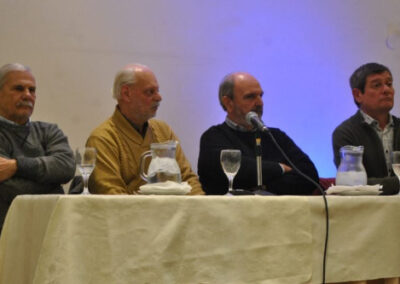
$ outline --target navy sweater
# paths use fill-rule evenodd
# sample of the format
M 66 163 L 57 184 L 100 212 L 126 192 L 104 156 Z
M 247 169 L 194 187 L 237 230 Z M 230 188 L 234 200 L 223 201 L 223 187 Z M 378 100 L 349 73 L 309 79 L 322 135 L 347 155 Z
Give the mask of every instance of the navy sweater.
M 234 130 L 225 123 L 209 128 L 202 136 L 200 142 L 200 150 L 198 162 L 198 174 L 204 190 L 208 194 L 225 194 L 228 189 L 228 181 L 222 169 L 220 162 L 220 151 L 223 149 L 241 149 L 242 155 L 241 166 L 233 182 L 233 187 L 237 189 L 251 190 L 257 186 L 256 154 L 255 153 L 255 132 L 242 132 Z M 266 185 L 268 191 L 280 195 L 286 194 L 299 195 L 306 195 L 312 193 L 316 186 L 293 171 L 283 174 L 282 169 L 279 163 L 289 164 L 276 147 L 267 133 L 261 133 L 263 185 Z M 270 128 L 271 132 L 279 144 L 298 169 L 318 183 L 318 174 L 314 165 L 307 155 L 283 132 L 276 128 Z

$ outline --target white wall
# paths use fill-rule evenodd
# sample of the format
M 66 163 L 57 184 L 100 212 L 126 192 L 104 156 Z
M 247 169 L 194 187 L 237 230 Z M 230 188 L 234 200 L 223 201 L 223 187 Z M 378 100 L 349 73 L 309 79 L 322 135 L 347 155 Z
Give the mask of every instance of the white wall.
M 151 66 L 158 78 L 163 98 L 157 117 L 168 122 L 179 136 L 184 149 L 194 168 L 196 168 L 200 135 L 211 125 L 222 122 L 225 116 L 218 103 L 217 94 L 218 83 L 226 73 L 239 70 L 249 71 L 259 79 L 265 92 L 264 120 L 267 125 L 282 128 L 313 159 L 322 177 L 336 174 L 332 161 L 331 134 L 335 126 L 355 112 L 347 80 L 356 67 L 366 62 L 375 61 L 388 65 L 392 70 L 395 80 L 395 88 L 400 77 L 400 49 L 388 49 L 385 41 L 390 32 L 400 32 L 400 2 L 396 0 L 337 0 L 215 1 L 154 0 L 148 1 L 72 0 L 68 1 L 32 0 L 0 0 L 0 65 L 11 62 L 19 62 L 32 67 L 38 83 L 38 97 L 33 119 L 56 122 L 68 136 L 73 148 L 84 144 L 90 131 L 112 114 L 116 102 L 110 97 L 114 73 L 127 63 L 138 62 Z M 393 112 L 397 116 L 400 110 L 397 102 Z

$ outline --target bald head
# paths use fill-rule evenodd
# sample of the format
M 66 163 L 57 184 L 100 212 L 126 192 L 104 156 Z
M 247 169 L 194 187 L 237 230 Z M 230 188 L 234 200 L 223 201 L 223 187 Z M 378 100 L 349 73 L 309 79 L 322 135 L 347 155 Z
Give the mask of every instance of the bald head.
M 121 90 L 122 86 L 127 85 L 133 85 L 137 83 L 139 77 L 144 73 L 153 73 L 151 69 L 145 65 L 134 63 L 135 64 L 131 64 L 127 65 L 120 70 L 116 75 L 114 80 L 113 91 L 113 96 L 116 100 L 120 99 L 121 95 Z
M 159 92 L 159 87 L 157 79 L 151 69 L 146 66 L 139 64 L 129 64 L 117 73 L 114 84 L 113 96 L 117 99 L 119 109 L 126 118 L 138 127 L 142 127 L 147 120 L 154 117 L 162 99 L 162 98 Z
M 242 126 L 250 129 L 252 126 L 248 124 L 245 118 L 246 114 L 251 111 L 256 112 L 261 118 L 263 111 L 263 99 L 262 101 L 263 91 L 257 79 L 249 73 L 243 72 L 234 72 L 236 73 L 231 73 L 225 76 L 220 85 L 219 92 L 219 99 L 222 106 L 227 113 L 228 118 L 234 122 Z
M 223 102 L 223 97 L 227 97 L 231 99 L 235 98 L 234 97 L 235 85 L 240 85 L 244 83 L 249 82 L 255 83 L 259 85 L 259 83 L 256 78 L 252 75 L 246 72 L 233 72 L 225 76 L 220 84 L 219 89 L 219 99 L 220 103 L 224 110 L 226 110 L 226 108 Z

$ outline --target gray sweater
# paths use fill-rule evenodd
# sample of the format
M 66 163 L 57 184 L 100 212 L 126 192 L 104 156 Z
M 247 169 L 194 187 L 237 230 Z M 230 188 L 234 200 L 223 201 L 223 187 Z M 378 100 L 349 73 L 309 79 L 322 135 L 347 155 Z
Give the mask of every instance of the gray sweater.
M 75 164 L 72 150 L 70 149 L 67 138 L 57 126 L 58 125 L 42 122 L 30 122 L 25 125 L 17 125 L 0 118 L 0 156 L 11 159 L 16 159 L 18 169 L 16 173 L 12 178 L 0 183 L 0 227 L 2 226 L 3 220 L 10 204 L 17 195 L 24 194 L 41 194 L 64 193 L 61 184 L 67 182 L 74 176 L 75 170 Z
M 399 192 L 399 179 L 394 176 L 387 176 L 388 171 L 387 169 L 382 142 L 373 128 L 365 122 L 359 110 L 357 113 L 340 124 L 334 131 L 332 137 L 332 141 L 334 156 L 334 161 L 337 168 L 340 162 L 340 148 L 345 145 L 364 146 L 363 164 L 366 170 L 368 178 L 368 184 L 382 184 L 383 188 L 384 194 L 395 194 Z M 393 150 L 400 150 L 400 119 L 394 116 L 393 117 L 394 127 Z

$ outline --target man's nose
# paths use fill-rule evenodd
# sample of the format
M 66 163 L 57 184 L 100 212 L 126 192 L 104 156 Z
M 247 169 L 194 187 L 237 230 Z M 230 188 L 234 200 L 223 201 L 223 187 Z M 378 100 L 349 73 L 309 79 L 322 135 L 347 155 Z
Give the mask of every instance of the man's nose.
M 160 93 L 158 91 L 155 97 L 156 102 L 157 101 L 161 101 L 162 99 L 162 97 Z
M 26 98 L 34 99 L 35 97 L 35 93 L 30 90 L 28 88 L 24 90 L 23 93 L 23 97 Z
M 386 94 L 390 93 L 394 91 L 393 89 L 394 88 L 386 84 L 384 84 L 384 93 Z
M 263 100 L 261 96 L 258 96 L 256 102 L 257 105 L 261 105 L 262 107 L 263 103 Z

